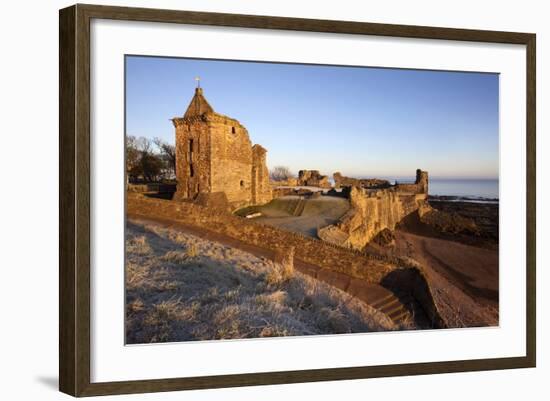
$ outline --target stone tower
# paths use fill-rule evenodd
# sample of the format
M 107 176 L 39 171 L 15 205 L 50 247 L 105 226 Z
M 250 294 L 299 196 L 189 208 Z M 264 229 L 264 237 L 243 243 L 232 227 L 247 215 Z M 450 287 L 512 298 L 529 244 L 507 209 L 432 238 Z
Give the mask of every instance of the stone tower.
M 216 113 L 205 98 L 202 88 L 198 87 L 183 117 L 172 118 L 176 137 L 176 171 L 177 185 L 176 200 L 193 199 L 200 193 L 224 193 L 233 208 L 254 204 L 262 204 L 270 201 L 272 197 L 266 161 L 266 150 L 259 145 L 252 146 L 247 129 L 235 119 Z
M 422 171 L 421 169 L 417 169 L 416 172 L 416 178 L 415 183 L 418 187 L 418 192 L 421 193 L 428 194 L 428 184 L 429 186 L 428 172 L 426 171 Z

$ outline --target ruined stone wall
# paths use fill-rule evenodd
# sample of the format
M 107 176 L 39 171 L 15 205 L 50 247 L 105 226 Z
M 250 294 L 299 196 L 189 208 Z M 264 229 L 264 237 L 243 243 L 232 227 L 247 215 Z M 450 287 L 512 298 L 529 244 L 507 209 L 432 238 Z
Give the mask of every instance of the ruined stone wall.
M 295 195 L 296 193 L 294 188 L 286 187 L 276 187 L 272 189 L 272 195 L 273 199 L 277 198 L 291 195 Z
M 415 183 L 417 184 L 418 189 L 418 193 L 421 193 L 428 194 L 429 184 L 428 173 L 429 172 L 418 169 L 416 172 L 416 179 Z
M 340 172 L 334 172 L 333 176 L 335 184 L 335 188 L 339 188 L 343 187 L 354 186 L 368 188 L 387 188 L 390 186 L 390 182 L 386 180 L 374 178 L 364 179 L 359 179 L 343 176 L 342 176 Z
M 276 180 L 270 180 L 270 183 L 272 187 L 293 187 L 298 185 L 298 179 L 294 177 L 290 177 L 284 180 L 274 181 Z
M 416 184 L 408 183 L 399 183 L 394 186 L 396 191 L 404 193 L 409 193 L 413 194 L 418 192 L 418 187 Z
M 368 190 L 352 187 L 350 194 L 351 209 L 335 224 L 325 227 L 318 230 L 318 236 L 325 241 L 356 249 L 362 249 L 380 232 L 384 229 L 394 230 L 397 224 L 406 216 L 414 212 L 424 203 L 426 196 L 422 194 L 406 194 L 400 193 L 394 189 Z
M 265 203 L 271 199 L 265 151 L 257 150 L 257 154 L 254 159 L 252 147 L 247 130 L 236 120 L 214 113 L 209 112 L 198 117 L 183 119 L 173 119 L 176 127 L 176 175 L 178 183 L 175 199 L 192 199 L 202 192 L 225 192 L 229 203 L 235 207 L 255 203 Z
M 331 186 L 326 175 L 321 175 L 318 170 L 300 170 L 297 181 L 297 186 L 311 186 L 325 188 L 330 188 Z
M 401 184 L 397 184 L 393 187 L 399 192 L 404 192 L 422 194 L 428 194 L 429 185 L 428 172 L 418 169 L 416 172 L 416 178 L 414 184 L 407 184 L 409 183 Z
M 266 162 L 266 150 L 257 144 L 252 147 L 252 203 L 257 204 L 263 204 L 272 200 L 272 191 L 269 179 L 269 173 Z
M 210 130 L 211 144 L 211 192 L 225 192 L 229 203 L 236 207 L 252 203 L 252 146 L 246 129 L 236 120 L 223 116 L 207 114 L 208 124 Z
M 127 184 L 127 190 L 133 192 L 144 193 L 148 192 L 163 193 L 174 193 L 176 189 L 175 184 L 157 183 L 148 183 L 144 184 Z
M 208 123 L 200 117 L 190 119 L 173 119 L 176 130 L 176 168 L 177 190 L 175 195 L 175 199 L 182 199 L 193 198 L 200 192 L 208 192 L 211 190 L 210 171 L 210 137 Z
M 231 206 L 235 208 L 252 204 L 265 203 L 271 201 L 271 188 L 269 182 L 269 174 L 266 163 L 266 150 L 258 145 L 254 151 L 247 130 L 237 120 L 209 111 L 197 116 L 173 119 L 176 130 L 176 167 L 177 189 L 174 199 L 179 200 L 196 198 L 199 193 L 211 193 L 224 192 Z
M 414 184 L 401 184 L 382 189 L 369 189 L 358 186 L 352 186 L 349 195 L 351 206 L 350 210 L 336 223 L 318 230 L 318 236 L 325 241 L 355 249 L 362 249 L 380 232 L 385 229 L 394 230 L 396 226 L 402 219 L 425 205 L 428 194 L 428 173 L 419 169 L 416 172 L 416 179 Z M 339 173 L 335 173 L 335 181 L 345 182 L 346 177 L 342 177 Z

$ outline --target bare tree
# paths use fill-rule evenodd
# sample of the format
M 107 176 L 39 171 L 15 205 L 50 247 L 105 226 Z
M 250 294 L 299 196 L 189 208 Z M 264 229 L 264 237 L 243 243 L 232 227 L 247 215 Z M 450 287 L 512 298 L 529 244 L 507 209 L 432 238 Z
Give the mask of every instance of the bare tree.
M 288 167 L 284 166 L 275 166 L 270 172 L 270 178 L 274 181 L 285 181 L 289 179 L 289 178 L 293 178 L 293 176 Z
M 169 177 L 174 177 L 176 170 L 176 153 L 175 146 L 166 142 L 158 137 L 152 140 L 159 150 L 165 164 L 165 175 Z
M 163 165 L 162 160 L 159 155 L 154 152 L 153 143 L 151 139 L 143 137 L 139 137 L 137 141 L 138 145 L 138 149 L 141 155 L 141 159 L 140 159 L 143 177 L 148 182 L 153 182 L 158 181 L 160 174 L 161 174 Z
M 126 159 L 126 165 L 127 171 L 130 181 L 136 181 L 141 180 L 145 182 L 154 182 L 160 179 L 163 168 L 163 160 L 154 150 L 153 144 L 150 139 L 143 137 L 139 137 L 127 136 Z
M 127 182 L 135 182 L 140 174 L 140 155 L 137 148 L 137 138 L 134 136 L 126 136 L 126 164 Z

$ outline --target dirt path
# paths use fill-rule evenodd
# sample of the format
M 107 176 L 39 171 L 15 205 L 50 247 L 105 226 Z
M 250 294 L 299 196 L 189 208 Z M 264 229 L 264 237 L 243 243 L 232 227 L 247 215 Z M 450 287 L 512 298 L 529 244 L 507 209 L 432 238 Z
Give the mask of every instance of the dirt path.
M 486 249 L 447 240 L 427 237 L 396 230 L 396 251 L 398 255 L 412 257 L 425 266 L 432 269 L 443 276 L 463 291 L 479 302 L 498 308 L 499 290 L 498 259 L 498 250 Z
M 365 281 L 319 267 L 296 258 L 294 262 L 295 268 L 299 271 L 344 291 L 357 298 L 386 315 L 397 324 L 414 321 L 411 310 L 418 310 L 412 299 L 399 299 L 389 290 L 379 285 L 367 283 Z M 134 222 L 148 222 L 160 224 L 170 228 L 182 230 L 188 233 L 207 240 L 215 241 L 227 246 L 233 247 L 260 257 L 273 260 L 275 252 L 269 249 L 247 243 L 234 238 L 199 227 L 188 225 L 178 221 L 129 214 L 128 219 Z

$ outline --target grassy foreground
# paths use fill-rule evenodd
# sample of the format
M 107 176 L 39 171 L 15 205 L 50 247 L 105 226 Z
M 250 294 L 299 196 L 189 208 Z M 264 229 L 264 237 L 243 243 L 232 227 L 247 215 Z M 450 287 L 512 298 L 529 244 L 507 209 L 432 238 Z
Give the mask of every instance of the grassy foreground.
M 204 240 L 181 231 L 152 223 L 139 221 L 128 221 L 126 236 L 126 340 L 128 344 L 285 336 L 354 333 L 397 329 L 393 323 L 384 315 L 342 291 L 266 259 L 215 242 Z

